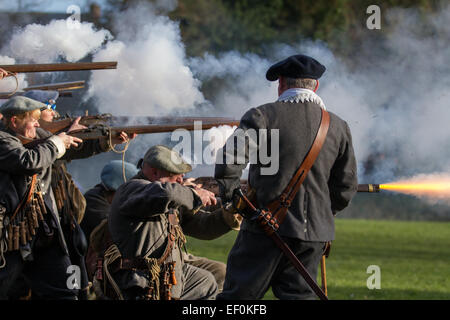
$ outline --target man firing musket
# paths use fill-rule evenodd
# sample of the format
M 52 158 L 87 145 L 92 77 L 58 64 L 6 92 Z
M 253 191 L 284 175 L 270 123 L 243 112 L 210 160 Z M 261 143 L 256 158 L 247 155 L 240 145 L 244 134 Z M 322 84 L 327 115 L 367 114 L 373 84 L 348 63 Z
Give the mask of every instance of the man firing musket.
M 248 199 L 239 188 L 240 177 L 249 162 L 249 151 L 244 154 L 245 161 L 237 162 L 235 154 L 242 155 L 236 146 L 224 152 L 224 159 L 215 166 L 215 177 L 218 181 L 221 197 L 224 201 L 239 200 L 244 206 L 236 204 L 235 208 L 245 216 L 242 226 L 235 243 L 228 256 L 227 271 L 223 292 L 218 295 L 217 299 L 261 299 L 270 286 L 278 299 L 314 299 L 316 295 L 325 301 L 327 297 L 315 282 L 318 267 L 327 242 L 334 239 L 334 215 L 348 205 L 357 188 L 356 162 L 353 150 L 350 130 L 346 122 L 326 109 L 322 99 L 316 94 L 319 84 L 318 80 L 325 71 L 325 67 L 315 59 L 304 55 L 295 55 L 271 66 L 265 76 L 270 81 L 279 81 L 277 101 L 248 110 L 241 119 L 239 128 L 243 135 L 250 130 L 277 129 L 279 134 L 279 170 L 274 174 L 264 174 L 264 164 L 259 161 L 250 164 L 249 177 L 253 198 Z

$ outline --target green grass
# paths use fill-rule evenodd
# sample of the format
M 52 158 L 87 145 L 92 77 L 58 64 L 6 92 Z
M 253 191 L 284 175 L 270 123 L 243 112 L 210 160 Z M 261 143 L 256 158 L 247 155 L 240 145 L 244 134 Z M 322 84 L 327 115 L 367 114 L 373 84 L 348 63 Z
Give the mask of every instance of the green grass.
M 450 299 L 450 223 L 438 222 L 412 222 L 336 219 L 336 238 L 332 245 L 331 254 L 326 261 L 327 271 L 328 294 L 330 299 L 378 300 L 401 299 Z M 227 255 L 233 244 L 237 233 L 233 231 L 213 241 L 204 241 L 188 238 L 188 248 L 191 253 L 226 262 Z M 380 267 L 381 273 L 381 289 L 368 289 L 366 283 L 371 274 L 366 272 L 369 265 L 376 265 Z M 270 290 L 266 295 L 264 299 L 275 299 Z

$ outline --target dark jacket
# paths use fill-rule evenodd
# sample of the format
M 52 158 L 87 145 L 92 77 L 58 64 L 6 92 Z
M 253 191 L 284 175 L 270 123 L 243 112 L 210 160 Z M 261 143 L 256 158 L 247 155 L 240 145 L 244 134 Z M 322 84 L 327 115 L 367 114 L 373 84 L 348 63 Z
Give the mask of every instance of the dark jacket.
M 7 215 L 11 215 L 17 207 L 19 203 L 25 195 L 33 174 L 38 174 L 38 180 L 39 186 L 44 196 L 44 200 L 54 219 L 58 232 L 59 239 L 63 249 L 67 254 L 67 249 L 61 228 L 59 215 L 57 211 L 53 193 L 50 187 L 51 177 L 51 170 L 53 162 L 57 159 L 58 151 L 57 144 L 49 139 L 52 135 L 41 129 L 36 130 L 39 138 L 45 138 L 42 142 L 31 148 L 26 148 L 10 129 L 4 129 L 4 131 L 0 131 L 0 188 L 2 191 L 0 194 L 0 205 L 6 208 Z
M 287 213 L 284 223 L 280 226 L 279 233 L 283 236 L 296 238 L 307 241 L 328 241 L 334 239 L 334 215 L 348 205 L 357 188 L 357 172 L 350 130 L 346 122 L 330 111 L 330 125 L 324 145 L 316 161 L 307 176 Z M 260 207 L 264 207 L 279 196 L 283 191 L 302 162 L 313 142 L 319 126 L 321 117 L 321 107 L 315 103 L 305 101 L 305 103 L 277 102 L 267 104 L 251 109 L 245 113 L 241 120 L 239 128 L 244 130 L 279 129 L 279 171 L 272 175 L 262 175 L 260 169 L 264 166 L 259 163 L 249 165 L 249 184 L 256 189 L 257 202 Z M 215 177 L 218 181 L 223 197 L 229 199 L 234 189 L 239 186 L 239 179 L 249 160 L 244 164 L 217 164 L 215 168 Z M 244 219 L 241 230 L 250 230 L 256 232 L 261 232 L 259 226 Z
M 163 252 L 167 243 L 168 231 L 168 221 L 167 214 L 171 209 L 178 213 L 181 229 L 185 234 L 202 239 L 214 239 L 231 230 L 223 219 L 222 211 L 208 212 L 198 210 L 202 204 L 200 198 L 191 188 L 183 186 L 177 183 L 170 183 L 150 182 L 140 172 L 136 177 L 122 185 L 117 190 L 112 203 L 108 222 L 112 240 L 118 247 L 124 258 L 144 257 L 159 258 Z M 184 281 L 182 275 L 183 264 L 181 247 L 177 244 L 172 251 L 171 260 L 176 261 L 175 272 L 178 283 L 172 290 L 173 297 L 180 297 Z
M 71 224 L 72 216 L 79 224 L 83 218 L 85 212 L 86 203 L 83 195 L 76 185 L 67 169 L 67 163 L 73 160 L 86 158 L 111 150 L 104 139 L 99 140 L 88 140 L 84 141 L 76 147 L 73 147 L 67 151 L 62 158 L 55 161 L 52 167 L 52 180 L 51 184 L 53 191 L 57 188 L 64 188 L 63 194 L 67 196 L 63 201 L 63 206 L 59 213 L 62 215 L 63 223 L 67 225 Z
M 90 235 L 95 228 L 99 225 L 102 220 L 108 218 L 110 210 L 111 204 L 107 201 L 106 188 L 102 184 L 98 184 L 93 188 L 87 191 L 84 195 L 86 202 L 86 211 L 83 219 L 80 225 L 89 241 Z

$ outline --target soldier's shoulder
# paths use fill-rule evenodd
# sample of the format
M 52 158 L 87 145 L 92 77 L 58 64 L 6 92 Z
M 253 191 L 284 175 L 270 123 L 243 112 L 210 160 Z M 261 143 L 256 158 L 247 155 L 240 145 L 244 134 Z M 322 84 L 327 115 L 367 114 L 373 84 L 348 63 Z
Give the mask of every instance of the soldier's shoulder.
M 255 126 L 259 127 L 265 123 L 267 118 L 273 113 L 276 107 L 274 103 L 268 103 L 261 105 L 247 110 L 244 114 L 241 119 L 241 121 L 245 121 L 249 123 L 253 123 Z
M 6 131 L 2 130 L 0 130 L 0 141 L 5 141 L 3 142 L 10 141 L 8 142 L 13 141 L 18 143 L 22 143 L 20 141 L 17 137 L 10 133 Z
M 97 185 L 90 189 L 86 191 L 84 195 L 85 197 L 85 198 L 98 196 L 99 195 L 103 194 L 104 188 L 101 184 L 97 184 Z
M 260 111 L 258 112 L 264 113 L 272 109 L 277 108 L 277 101 L 272 101 L 274 102 L 269 102 L 261 105 L 253 109 Z
M 342 118 L 335 113 L 331 111 L 327 110 L 330 116 L 330 120 L 334 122 L 339 125 L 344 126 L 348 125 L 347 124 L 347 121 Z
M 148 180 L 140 178 L 134 178 L 125 182 L 121 185 L 119 187 L 116 192 L 120 194 L 125 192 L 127 193 L 133 190 L 142 188 L 152 183 Z
M 6 138 L 13 137 L 11 134 L 3 130 L 0 130 L 0 138 Z
M 330 130 L 332 130 L 332 132 L 339 133 L 344 137 L 349 138 L 350 135 L 351 137 L 351 132 L 350 127 L 347 122 L 347 121 L 342 118 L 334 113 L 329 111 L 328 112 L 330 115 Z
M 276 104 L 276 100 L 275 102 L 270 102 L 257 106 L 253 107 L 249 109 L 247 109 L 245 114 L 260 113 L 264 113 L 268 109 L 276 107 L 275 104 Z

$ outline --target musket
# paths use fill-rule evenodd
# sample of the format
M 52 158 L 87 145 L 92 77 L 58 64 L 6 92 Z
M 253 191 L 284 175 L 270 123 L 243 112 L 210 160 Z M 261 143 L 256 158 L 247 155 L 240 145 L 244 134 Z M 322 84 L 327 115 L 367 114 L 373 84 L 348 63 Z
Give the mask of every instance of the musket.
M 74 130 L 69 133 L 72 136 L 77 137 L 83 140 L 93 140 L 103 138 L 118 137 L 122 131 L 130 135 L 135 133 L 138 134 L 145 134 L 171 132 L 178 129 L 182 129 L 190 131 L 197 130 L 205 130 L 223 125 L 232 126 L 238 126 L 240 121 L 229 118 L 211 118 L 207 117 L 183 118 L 179 118 L 173 117 L 174 121 L 169 123 L 161 124 L 134 125 L 130 126 L 110 126 L 106 124 L 94 124 L 86 129 Z M 54 122 L 45 122 L 41 119 L 40 122 L 43 129 L 52 129 L 51 133 L 63 132 L 67 125 L 61 130 L 62 124 L 59 124 L 57 120 L 56 124 L 61 126 L 53 126 Z M 30 144 L 31 145 L 38 144 L 40 140 L 26 138 L 21 136 L 19 138 L 24 145 Z M 86 121 L 88 121 L 89 117 L 95 117 L 90 121 L 102 121 L 95 118 L 97 116 L 86 116 Z M 70 118 L 63 123 L 71 125 L 69 124 L 73 121 Z M 46 127 L 46 125 L 52 126 L 52 127 Z
M 85 84 L 85 83 L 84 79 L 80 81 L 62 82 L 58 83 L 44 84 L 30 86 L 26 88 L 23 89 L 23 91 L 38 90 L 47 90 L 62 91 L 79 89 L 84 88 Z
M 0 69 L 1 68 L 11 73 L 22 73 L 45 72 L 68 71 L 97 70 L 102 69 L 117 69 L 117 61 L 109 61 L 107 62 L 87 62 L 65 63 L 34 64 L 24 64 L 4 65 L 0 65 Z
M 72 97 L 72 92 L 67 90 L 74 90 L 84 88 L 85 82 L 83 79 L 82 81 L 78 81 L 66 82 L 47 84 L 35 85 L 24 88 L 20 91 L 16 91 L 14 95 L 22 95 L 26 92 L 32 90 L 54 90 L 59 92 L 59 96 Z M 0 99 L 7 99 L 12 98 L 11 93 L 5 92 L 0 92 Z
M 24 91 L 18 91 L 13 94 L 15 95 L 11 95 L 11 93 L 3 92 L 0 93 L 0 99 L 9 99 L 13 97 L 13 96 L 22 95 L 26 92 Z M 70 91 L 60 91 L 59 93 L 59 97 L 72 97 L 73 95 L 74 94 Z
M 239 126 L 239 120 L 229 120 L 227 121 L 219 121 L 215 122 L 213 121 L 209 122 L 199 121 L 173 124 L 153 124 L 145 125 L 123 126 L 116 126 L 112 127 L 104 126 L 95 126 L 87 129 L 75 130 L 70 132 L 71 136 L 77 137 L 83 140 L 93 140 L 106 137 L 118 137 L 122 131 L 129 135 L 136 133 L 137 134 L 162 133 L 174 131 L 178 129 L 182 129 L 190 131 L 197 130 L 205 130 L 224 125 L 231 126 Z
M 201 185 L 202 188 L 214 193 L 215 197 L 220 196 L 219 185 L 216 179 L 212 177 L 204 176 L 200 176 L 202 177 L 197 177 L 193 182 L 194 184 Z M 241 189 L 242 189 L 244 193 L 246 193 L 248 188 L 248 184 L 246 179 L 241 179 L 240 182 Z
M 217 180 L 212 177 L 203 176 L 195 179 L 194 182 L 196 184 L 202 184 L 202 188 L 206 189 L 212 192 L 216 195 L 219 195 L 219 188 Z M 358 184 L 357 191 L 359 193 L 379 193 L 380 191 L 379 184 Z M 245 191 L 248 186 L 248 183 L 246 179 L 241 179 L 240 182 L 241 188 Z
M 41 119 L 39 121 L 40 127 L 47 131 L 55 134 L 69 129 L 75 118 L 66 117 L 68 118 L 63 118 L 59 120 L 55 120 L 51 122 L 46 121 Z M 95 125 L 105 125 L 111 121 L 111 114 L 100 114 L 98 115 L 92 115 L 82 116 L 79 122 L 79 124 L 89 127 Z
M 156 130 L 160 125 L 162 129 L 158 132 L 168 132 L 161 126 L 173 125 L 181 125 L 192 124 L 196 121 L 200 121 L 205 124 L 224 122 L 224 125 L 237 125 L 240 123 L 232 118 L 220 117 L 139 117 L 141 118 L 135 118 L 141 120 L 143 125 L 154 125 L 153 129 Z M 89 127 L 93 127 L 96 125 L 113 126 L 119 123 L 129 123 L 132 118 L 128 117 L 117 117 L 110 114 L 101 114 L 97 115 L 91 115 L 81 116 L 79 124 Z M 39 121 L 40 126 L 47 131 L 55 134 L 68 129 L 75 119 L 74 117 L 67 117 L 59 120 L 55 120 L 51 122 L 45 121 L 41 119 Z M 127 126 L 131 128 L 141 127 L 142 125 Z

